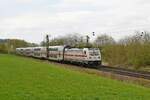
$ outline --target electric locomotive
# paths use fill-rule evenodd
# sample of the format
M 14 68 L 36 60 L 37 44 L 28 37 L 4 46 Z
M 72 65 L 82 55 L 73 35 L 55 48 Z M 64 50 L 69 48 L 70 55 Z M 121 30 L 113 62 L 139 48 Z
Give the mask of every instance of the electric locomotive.
M 37 58 L 42 58 L 50 60 L 52 60 L 60 62 L 65 62 L 76 63 L 84 65 L 101 65 L 101 54 L 99 49 L 97 48 L 71 48 L 68 46 L 49 46 L 48 49 L 45 47 L 34 47 L 20 48 L 16 48 L 16 53 L 20 55 L 29 56 Z

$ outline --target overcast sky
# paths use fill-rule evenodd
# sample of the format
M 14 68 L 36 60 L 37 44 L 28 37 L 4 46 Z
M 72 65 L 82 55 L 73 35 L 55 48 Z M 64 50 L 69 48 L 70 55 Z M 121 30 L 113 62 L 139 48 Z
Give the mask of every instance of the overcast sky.
M 69 33 L 81 33 L 82 35 L 86 35 L 92 33 L 93 31 L 98 35 L 105 33 L 112 35 L 115 39 L 119 39 L 124 36 L 133 34 L 134 31 L 137 30 L 141 31 L 144 30 L 150 31 L 150 0 L 0 0 L 0 38 L 15 38 L 24 39 L 30 42 L 34 42 L 38 43 L 43 40 L 46 33 L 51 34 L 52 37 L 55 37 Z

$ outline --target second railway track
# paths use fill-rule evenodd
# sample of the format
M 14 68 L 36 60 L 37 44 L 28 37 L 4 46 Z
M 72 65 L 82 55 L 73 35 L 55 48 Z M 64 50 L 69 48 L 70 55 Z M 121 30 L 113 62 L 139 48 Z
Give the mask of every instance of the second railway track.
M 102 71 L 109 72 L 116 74 L 118 74 L 128 76 L 139 78 L 141 78 L 150 80 L 150 72 L 138 71 L 131 70 L 122 68 L 118 68 L 106 66 L 102 66 L 98 68 L 97 69 Z

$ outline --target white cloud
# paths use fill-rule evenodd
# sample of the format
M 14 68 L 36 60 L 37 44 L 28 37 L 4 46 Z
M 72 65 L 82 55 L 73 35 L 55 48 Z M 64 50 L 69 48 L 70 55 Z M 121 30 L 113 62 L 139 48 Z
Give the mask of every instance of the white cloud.
M 32 0 L 14 0 L 18 3 L 24 3 L 22 4 L 26 3 L 30 3 L 34 1 Z
M 63 0 L 64 3 L 71 3 L 72 4 L 77 3 L 75 4 L 82 3 L 93 3 L 99 0 Z
M 6 5 L 5 6 L 1 6 L 2 9 L 6 9 L 7 12 L 0 10 L 0 12 L 2 15 L 0 19 L 0 37 L 7 38 L 12 37 L 23 38 L 29 41 L 35 42 L 39 42 L 42 40 L 44 33 L 55 33 L 56 36 L 67 33 L 78 32 L 83 34 L 84 33 L 89 33 L 94 31 L 98 34 L 107 33 L 111 35 L 116 39 L 118 39 L 126 35 L 130 34 L 135 30 L 150 30 L 150 16 L 149 12 L 150 6 L 150 2 L 144 3 L 144 1 L 140 0 L 124 0 L 126 1 L 118 0 L 66 0 L 62 0 L 59 2 L 53 4 L 52 1 L 46 2 L 46 0 L 45 1 L 39 0 L 34 1 L 32 0 L 16 0 L 16 2 L 21 4 L 16 4 L 16 3 L 6 6 L 8 2 L 2 2 Z M 7 14 L 7 17 L 2 16 Z M 39 6 L 40 2 L 42 4 Z M 23 7 L 19 5 L 23 5 Z

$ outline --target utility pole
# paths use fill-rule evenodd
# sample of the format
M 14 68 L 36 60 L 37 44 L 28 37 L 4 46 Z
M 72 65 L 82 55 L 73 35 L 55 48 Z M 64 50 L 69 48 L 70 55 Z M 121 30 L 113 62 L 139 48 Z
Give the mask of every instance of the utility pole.
M 87 34 L 86 39 L 86 46 L 89 47 L 89 42 L 90 38 Z M 95 36 L 95 32 L 92 32 L 92 36 Z
M 86 46 L 89 47 L 89 40 L 90 38 L 87 34 L 86 39 Z
M 47 55 L 47 59 L 49 56 L 49 35 L 46 35 L 46 45 Z
M 7 40 L 7 52 L 9 55 L 10 51 L 9 49 L 11 48 L 9 48 L 10 44 L 9 46 L 10 42 L 8 38 Z

